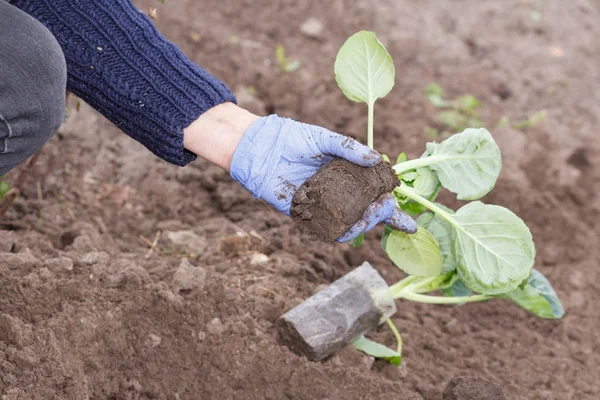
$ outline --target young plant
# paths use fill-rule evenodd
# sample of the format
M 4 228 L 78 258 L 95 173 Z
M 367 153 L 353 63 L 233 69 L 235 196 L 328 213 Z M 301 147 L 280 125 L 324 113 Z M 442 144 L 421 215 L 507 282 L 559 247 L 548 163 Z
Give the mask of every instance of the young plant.
M 430 101 L 438 107 L 448 107 L 454 112 L 466 113 L 471 119 L 464 130 L 439 143 L 427 143 L 425 151 L 418 159 L 408 160 L 402 152 L 393 168 L 399 182 L 393 192 L 399 206 L 410 215 L 415 216 L 419 228 L 415 234 L 407 234 L 386 226 L 381 242 L 382 248 L 395 265 L 407 274 L 406 278 L 390 286 L 389 290 L 394 298 L 430 304 L 461 304 L 499 299 L 508 299 L 539 317 L 551 319 L 561 318 L 564 313 L 561 303 L 549 282 L 540 272 L 534 269 L 535 249 L 530 230 L 518 216 L 506 208 L 477 201 L 492 190 L 498 178 L 502 164 L 500 151 L 491 134 L 486 129 L 470 127 L 480 124 L 474 111 L 480 103 L 472 96 L 462 96 L 450 102 L 443 98 L 443 92 L 439 86 L 429 86 L 428 93 Z M 351 101 L 368 103 L 368 145 L 373 148 L 374 105 L 376 100 L 388 94 L 394 86 L 394 65 L 389 53 L 372 32 L 362 31 L 350 37 L 341 48 L 335 62 L 336 81 L 343 92 Z M 398 348 L 393 350 L 373 342 L 361 335 L 353 342 L 356 348 L 375 357 L 386 359 L 395 364 L 401 363 L 401 336 L 389 318 L 387 321 L 398 341 Z M 456 194 L 458 200 L 472 201 L 455 211 L 435 201 L 442 188 Z M 440 291 L 441 295 L 428 294 Z M 449 127 L 458 128 L 453 122 Z
M 300 62 L 297 60 L 288 58 L 285 48 L 282 44 L 278 44 L 275 49 L 275 56 L 278 62 L 280 69 L 284 72 L 292 72 L 297 70 L 300 66 Z
M 0 181 L 0 199 L 1 201 L 6 194 L 7 194 L 10 189 L 10 188 L 9 184 L 1 180 Z
M 426 127 L 426 134 L 430 139 L 445 138 L 450 136 L 455 132 L 461 131 L 468 128 L 478 128 L 483 126 L 477 111 L 481 104 L 477 98 L 469 94 L 461 95 L 454 99 L 450 100 L 446 99 L 444 91 L 438 84 L 433 82 L 426 85 L 424 91 L 426 97 L 432 105 L 441 110 L 436 113 L 436 119 L 438 123 L 442 128 L 441 132 L 436 128 Z

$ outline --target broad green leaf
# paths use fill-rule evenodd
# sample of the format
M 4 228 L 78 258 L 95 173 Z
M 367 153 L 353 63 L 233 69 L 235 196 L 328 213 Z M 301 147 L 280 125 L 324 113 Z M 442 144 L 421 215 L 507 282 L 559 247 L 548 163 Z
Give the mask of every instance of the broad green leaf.
M 419 195 L 428 199 L 435 193 L 439 185 L 439 181 L 435 172 L 430 169 L 425 167 L 426 168 L 417 168 L 415 172 L 417 177 L 414 179 L 413 186 L 416 191 Z
M 458 200 L 476 200 L 487 194 L 494 186 L 500 172 L 502 163 L 500 151 L 490 133 L 485 128 L 475 129 L 469 128 L 459 134 L 454 135 L 440 143 L 431 142 L 427 144 L 427 153 L 430 162 L 428 167 L 435 171 L 442 185 L 447 189 L 457 194 Z
M 471 296 L 472 292 L 460 279 L 456 279 L 452 285 L 444 289 L 443 290 L 443 295 L 447 297 L 462 297 Z M 460 303 L 463 304 L 465 303 Z
M 385 346 L 364 337 L 364 334 L 355 339 L 352 343 L 354 347 L 360 351 L 364 352 L 366 354 L 376 358 L 385 359 L 394 365 L 401 365 L 402 357 L 400 353 Z
M 450 287 L 459 279 L 457 274 L 453 271 L 431 278 L 422 278 L 421 281 L 416 284 L 412 290 L 415 293 L 426 293 L 434 291 L 446 289 Z
M 453 249 L 455 232 L 451 224 L 441 217 L 433 213 L 427 213 L 420 216 L 416 221 L 418 225 L 428 230 L 436 240 L 440 249 L 442 260 L 442 273 L 444 274 L 456 269 L 457 264 Z M 454 210 L 448 209 L 451 214 L 454 214 Z
M 339 50 L 334 67 L 336 80 L 343 93 L 351 100 L 357 102 L 365 102 L 372 105 L 377 99 L 385 96 L 390 92 L 394 85 L 395 68 L 391 57 L 385 48 L 379 41 L 374 33 L 369 31 L 359 31 L 350 37 Z
M 364 233 L 362 233 L 360 234 L 349 242 L 352 247 L 357 248 L 361 247 L 363 243 L 364 239 Z
M 533 268 L 524 288 L 519 288 L 500 296 L 510 299 L 520 306 L 534 314 L 542 318 L 551 319 L 560 319 L 564 314 L 564 310 L 562 305 L 550 283 L 544 275 Z
M 382 248 L 395 265 L 406 273 L 410 275 L 426 277 L 440 275 L 442 268 L 442 263 L 439 246 L 433 236 L 425 228 L 419 228 L 415 234 L 409 234 L 386 227 L 382 240 Z
M 535 248 L 530 230 L 520 218 L 506 208 L 494 205 L 487 205 L 477 201 L 464 206 L 451 216 L 449 222 L 455 227 L 454 253 L 460 278 L 469 288 L 478 293 L 490 295 L 505 293 L 516 289 L 521 282 L 528 277 L 533 267 L 535 255 Z
M 413 182 L 417 179 L 418 175 L 416 171 L 412 171 L 405 173 L 402 175 L 402 179 L 403 181 L 412 185 Z
M 423 213 L 427 210 L 426 207 L 414 201 L 409 200 L 400 204 L 400 208 L 406 213 L 410 216 L 413 217 Z

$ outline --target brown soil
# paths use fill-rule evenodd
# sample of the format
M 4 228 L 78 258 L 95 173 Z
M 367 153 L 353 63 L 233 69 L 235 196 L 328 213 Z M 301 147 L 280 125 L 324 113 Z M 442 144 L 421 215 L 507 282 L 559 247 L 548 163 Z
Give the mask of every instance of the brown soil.
M 348 102 L 337 88 L 333 72 L 334 54 L 347 37 L 359 29 L 374 29 L 396 62 L 396 88 L 375 106 L 375 147 L 392 158 L 401 151 L 418 158 L 425 146 L 424 127 L 434 125 L 434 111 L 421 92 L 426 83 L 436 81 L 452 96 L 470 92 L 482 101 L 482 118 L 502 148 L 504 168 L 496 189 L 484 200 L 512 208 L 531 228 L 538 252 L 536 265 L 554 285 L 567 311 L 562 321 L 541 320 L 505 300 L 455 307 L 431 306 L 400 302 L 394 320 L 404 337 L 404 361 L 400 369 L 379 363 L 348 347 L 324 363 L 308 362 L 277 343 L 274 323 L 282 313 L 368 259 L 391 284 L 402 276 L 379 248 L 380 226 L 367 236 L 363 248 L 309 241 L 290 220 L 248 194 L 224 172 L 200 160 L 181 170 L 158 160 L 83 104 L 45 148 L 22 194 L 0 224 L 0 393 L 7 399 L 440 399 L 447 382 L 455 376 L 478 376 L 500 384 L 508 399 L 597 399 L 600 392 L 600 320 L 596 306 L 600 301 L 600 224 L 600 143 L 597 138 L 600 83 L 600 13 L 595 1 L 463 0 L 438 2 L 409 0 L 348 1 L 182 0 L 159 6 L 157 25 L 195 60 L 240 92 L 241 102 L 257 112 L 274 112 L 366 140 L 366 106 Z M 544 108 L 548 112 L 545 120 L 528 129 L 494 128 L 501 115 L 520 120 Z M 273 56 L 276 43 L 284 42 L 289 56 L 302 62 L 296 73 L 281 72 Z M 311 16 L 321 19 L 325 28 L 315 39 L 304 36 L 298 27 Z M 384 327 L 372 337 L 393 346 L 393 335 Z M 142 8 L 157 7 L 156 0 L 139 1 Z M 147 252 L 159 231 L 157 251 Z M 446 193 L 440 200 L 457 205 Z
M 322 168 L 314 175 L 303 183 L 297 191 L 292 200 L 291 215 L 293 219 L 299 226 L 301 231 L 306 234 L 312 239 L 327 242 L 333 242 L 341 236 L 361 218 L 370 204 L 383 194 L 392 192 L 399 182 L 389 163 L 383 162 L 372 168 L 364 168 L 343 159 L 337 158 Z
M 471 377 L 464 377 L 460 376 L 452 379 L 447 385 L 443 394 L 443 400 L 506 400 L 506 398 L 501 387 L 494 383 L 483 378 Z

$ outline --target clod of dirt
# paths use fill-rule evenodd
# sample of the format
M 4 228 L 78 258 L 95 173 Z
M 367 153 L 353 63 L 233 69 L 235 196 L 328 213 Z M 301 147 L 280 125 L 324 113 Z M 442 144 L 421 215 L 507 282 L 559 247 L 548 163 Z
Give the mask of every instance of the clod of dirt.
M 327 242 L 335 241 L 362 217 L 368 206 L 382 194 L 391 192 L 399 184 L 399 180 L 389 164 L 383 161 L 373 168 L 367 168 L 359 166 L 343 159 L 336 158 L 305 182 L 297 191 L 292 199 L 291 216 L 304 232 L 309 234 L 311 239 Z
M 174 293 L 179 294 L 196 290 L 201 290 L 204 288 L 206 277 L 206 270 L 202 267 L 198 266 L 198 267 L 193 266 L 188 260 L 184 258 L 178 268 L 174 275 L 172 284 L 173 286 Z
M 486 379 L 478 377 L 472 377 L 458 376 L 451 379 L 448 383 L 443 393 L 443 400 L 506 400 L 503 390 L 500 386 Z

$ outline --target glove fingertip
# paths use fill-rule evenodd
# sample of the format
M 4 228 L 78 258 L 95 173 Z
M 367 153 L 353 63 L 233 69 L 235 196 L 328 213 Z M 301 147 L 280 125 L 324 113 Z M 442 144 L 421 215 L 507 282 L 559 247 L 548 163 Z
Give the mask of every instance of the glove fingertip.
M 416 233 L 418 227 L 416 221 L 411 217 L 399 208 L 395 208 L 391 215 L 384 221 L 393 228 L 410 234 Z

